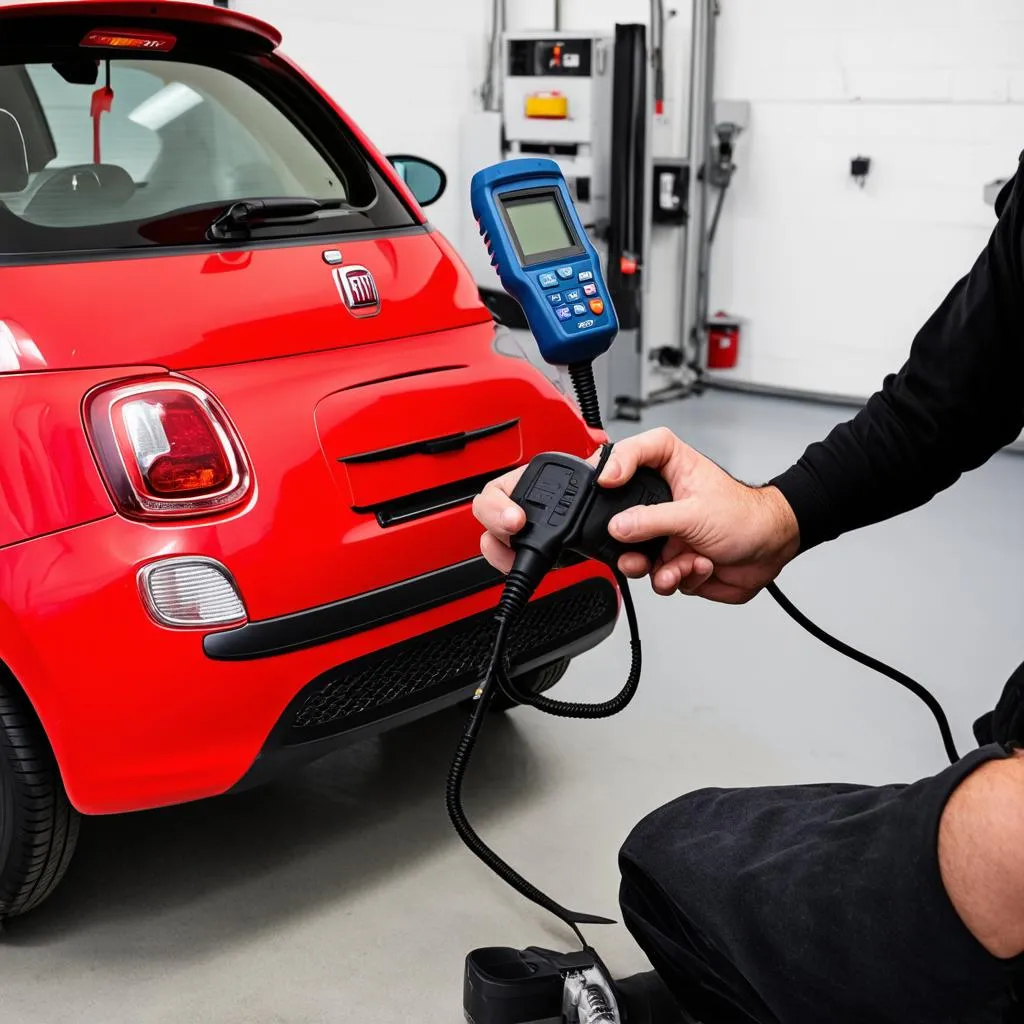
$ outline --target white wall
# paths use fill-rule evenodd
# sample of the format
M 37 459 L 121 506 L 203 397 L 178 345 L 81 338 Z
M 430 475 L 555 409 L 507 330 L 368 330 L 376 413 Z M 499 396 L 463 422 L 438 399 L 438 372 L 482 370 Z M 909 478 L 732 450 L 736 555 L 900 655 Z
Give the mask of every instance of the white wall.
M 752 100 L 751 130 L 740 139 L 738 170 L 723 218 L 712 270 L 711 305 L 748 318 L 737 378 L 765 385 L 866 397 L 901 363 L 918 328 L 981 251 L 994 223 L 994 213 L 981 199 L 985 182 L 1011 174 L 1024 144 L 1024 2 L 1014 0 L 723 0 L 719 28 L 717 96 Z M 849 177 L 849 160 L 859 154 L 872 157 L 872 172 L 863 192 Z

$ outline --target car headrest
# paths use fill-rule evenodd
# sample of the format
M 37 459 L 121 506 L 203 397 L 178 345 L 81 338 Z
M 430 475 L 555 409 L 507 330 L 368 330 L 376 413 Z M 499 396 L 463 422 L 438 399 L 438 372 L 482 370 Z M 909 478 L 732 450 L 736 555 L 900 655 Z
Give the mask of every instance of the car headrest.
M 0 109 L 0 193 L 22 192 L 27 186 L 29 179 L 28 159 L 25 139 L 17 119 L 8 110 Z
M 61 223 L 67 220 L 78 222 L 102 211 L 123 206 L 135 194 L 136 186 L 129 173 L 121 166 L 106 164 L 84 164 L 61 168 L 41 184 L 24 210 L 23 215 L 26 219 L 48 224 Z

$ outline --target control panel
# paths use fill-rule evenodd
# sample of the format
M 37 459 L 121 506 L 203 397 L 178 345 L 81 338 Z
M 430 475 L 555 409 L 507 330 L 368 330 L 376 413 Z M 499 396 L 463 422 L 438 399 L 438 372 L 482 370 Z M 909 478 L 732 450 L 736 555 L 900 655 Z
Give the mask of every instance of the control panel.
M 537 158 L 510 160 L 478 172 L 472 180 L 471 195 L 473 211 L 504 288 L 520 303 L 545 360 L 558 366 L 590 361 L 609 349 L 619 327 L 602 275 L 599 258 L 582 225 L 559 166 L 552 160 Z

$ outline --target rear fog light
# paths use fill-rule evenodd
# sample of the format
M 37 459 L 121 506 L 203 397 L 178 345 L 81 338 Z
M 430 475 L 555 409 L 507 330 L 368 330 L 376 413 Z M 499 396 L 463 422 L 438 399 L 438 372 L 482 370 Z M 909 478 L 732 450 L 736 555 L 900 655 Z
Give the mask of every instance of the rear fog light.
M 214 560 L 198 557 L 180 557 L 158 561 L 145 566 L 139 572 L 139 585 L 144 604 L 152 617 L 162 625 L 183 628 L 199 628 L 242 623 L 247 619 L 246 609 L 233 579 L 226 568 Z

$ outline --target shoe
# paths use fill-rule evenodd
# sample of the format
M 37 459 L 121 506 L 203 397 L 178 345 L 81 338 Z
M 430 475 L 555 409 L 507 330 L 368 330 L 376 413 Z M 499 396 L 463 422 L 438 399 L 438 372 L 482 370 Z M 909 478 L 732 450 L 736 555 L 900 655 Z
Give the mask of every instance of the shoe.
M 689 1015 L 679 1006 L 671 992 L 654 970 L 614 982 L 617 996 L 624 1018 L 624 1024 L 701 1024 Z

